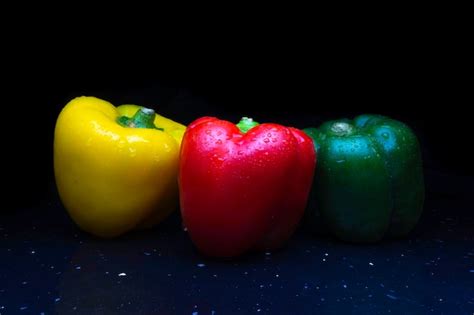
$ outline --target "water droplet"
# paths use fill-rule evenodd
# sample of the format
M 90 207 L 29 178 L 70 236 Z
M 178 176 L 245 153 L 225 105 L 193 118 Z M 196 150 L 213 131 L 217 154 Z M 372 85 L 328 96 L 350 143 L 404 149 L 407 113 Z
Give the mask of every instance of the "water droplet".
M 383 132 L 382 135 L 383 138 L 388 139 L 389 138 L 389 134 L 387 132 Z
M 207 130 L 204 132 L 208 135 L 212 134 L 211 133 L 211 130 Z
M 271 133 L 267 133 L 267 137 L 271 138 L 272 136 L 272 134 Z
M 220 145 L 221 143 L 222 145 L 222 141 L 220 139 L 216 141 L 216 144 Z
M 270 154 L 268 152 L 264 152 L 264 155 L 268 156 Z
M 243 155 L 243 151 L 238 151 L 238 155 Z
M 267 143 L 270 141 L 268 138 L 264 138 L 263 140 L 266 144 Z

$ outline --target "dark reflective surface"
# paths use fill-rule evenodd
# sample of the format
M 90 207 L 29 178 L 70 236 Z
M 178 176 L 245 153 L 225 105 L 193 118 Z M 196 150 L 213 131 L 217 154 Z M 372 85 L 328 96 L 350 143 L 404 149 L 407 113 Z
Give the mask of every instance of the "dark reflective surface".
M 428 172 L 427 177 L 430 188 L 423 218 L 416 230 L 408 239 L 384 242 L 378 245 L 358 246 L 310 235 L 302 226 L 286 248 L 277 252 L 252 254 L 234 261 L 219 261 L 205 258 L 197 252 L 181 227 L 178 212 L 154 230 L 129 234 L 116 240 L 101 240 L 82 233 L 71 222 L 55 194 L 49 201 L 39 206 L 3 214 L 0 219 L 0 314 L 75 314 L 363 314 L 474 314 L 474 213 L 468 199 L 474 185 L 471 177 L 455 177 Z

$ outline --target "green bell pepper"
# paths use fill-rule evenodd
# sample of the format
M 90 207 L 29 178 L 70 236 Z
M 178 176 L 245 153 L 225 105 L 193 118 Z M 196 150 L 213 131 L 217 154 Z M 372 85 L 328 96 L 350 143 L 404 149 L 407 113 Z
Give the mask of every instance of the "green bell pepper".
M 400 237 L 407 235 L 416 225 L 421 215 L 424 201 L 424 183 L 421 152 L 418 140 L 414 133 L 405 123 L 382 116 L 374 115 L 361 115 L 351 121 L 346 119 L 324 123 L 318 128 L 303 129 L 313 140 L 317 154 L 317 163 L 310 200 L 307 209 L 306 217 L 313 229 L 326 228 L 329 233 L 345 241 L 356 242 L 377 242 L 385 236 Z

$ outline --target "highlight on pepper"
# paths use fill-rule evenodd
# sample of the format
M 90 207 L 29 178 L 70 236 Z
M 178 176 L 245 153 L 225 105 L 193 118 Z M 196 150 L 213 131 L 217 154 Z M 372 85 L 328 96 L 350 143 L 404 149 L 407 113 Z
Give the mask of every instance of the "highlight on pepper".
M 182 219 L 191 239 L 199 251 L 209 256 L 224 257 L 234 257 L 252 250 L 270 250 L 280 248 L 288 241 L 303 215 L 309 193 L 316 162 L 316 156 L 312 140 L 300 130 L 273 123 L 260 124 L 250 118 L 245 117 L 237 124 L 211 117 L 203 117 L 190 124 L 185 133 L 181 150 L 179 178 L 180 200 Z
M 315 173 L 313 186 L 305 218 L 315 232 L 329 233 L 343 240 L 351 242 L 376 242 L 386 236 L 393 237 L 403 237 L 414 229 L 423 211 L 424 195 L 424 182 L 421 153 L 418 140 L 414 132 L 402 122 L 379 115 L 361 115 L 352 120 L 345 119 L 325 122 L 318 128 L 308 128 L 303 130 L 313 139 L 318 156 L 318 164 Z
M 81 96 L 73 99 L 64 106 L 57 119 L 54 136 L 54 171 L 57 188 L 62 202 L 74 222 L 83 230 L 100 237 L 115 237 L 134 229 L 149 228 L 159 223 L 178 207 L 178 186 L 177 182 L 180 145 L 186 126 L 159 115 L 152 110 L 135 105 L 122 105 L 117 107 L 106 101 L 95 97 Z

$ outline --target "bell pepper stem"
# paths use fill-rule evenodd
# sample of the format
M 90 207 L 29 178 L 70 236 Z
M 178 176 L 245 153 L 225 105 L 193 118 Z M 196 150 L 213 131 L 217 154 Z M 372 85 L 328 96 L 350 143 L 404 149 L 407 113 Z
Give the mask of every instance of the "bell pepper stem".
M 338 136 L 346 136 L 352 134 L 354 131 L 354 129 L 352 125 L 348 123 L 344 122 L 335 122 L 331 127 L 331 132 Z
M 260 124 L 251 118 L 245 117 L 243 117 L 237 125 L 236 125 L 242 133 L 246 133 L 247 132 L 252 128 Z
M 157 129 L 163 131 L 163 128 L 159 128 L 154 125 L 155 113 L 153 109 L 146 108 L 142 107 L 136 112 L 134 116 L 130 118 L 125 116 L 118 117 L 117 121 L 121 126 L 125 127 L 134 128 L 138 128 Z

